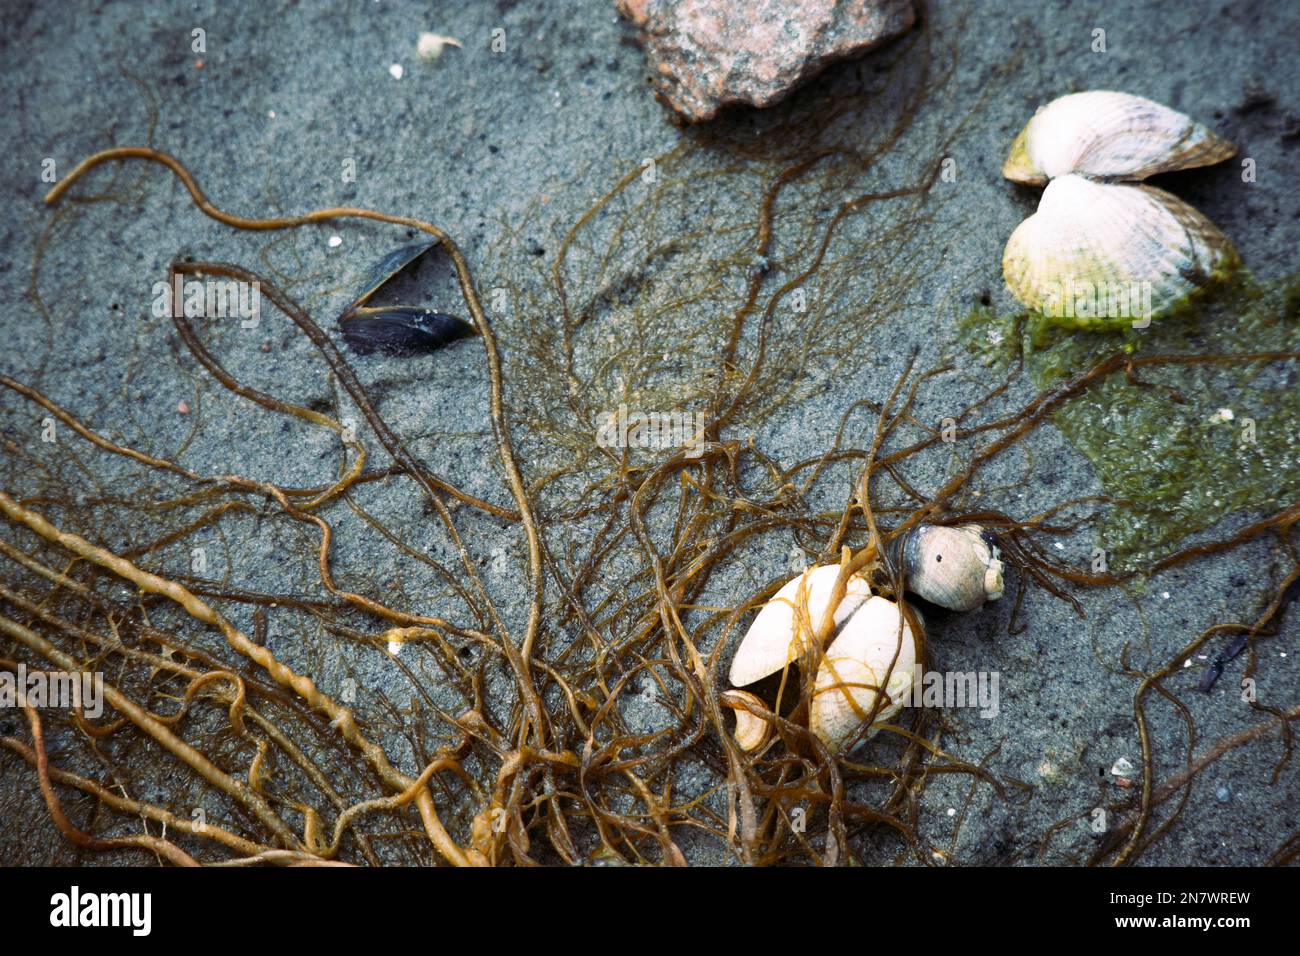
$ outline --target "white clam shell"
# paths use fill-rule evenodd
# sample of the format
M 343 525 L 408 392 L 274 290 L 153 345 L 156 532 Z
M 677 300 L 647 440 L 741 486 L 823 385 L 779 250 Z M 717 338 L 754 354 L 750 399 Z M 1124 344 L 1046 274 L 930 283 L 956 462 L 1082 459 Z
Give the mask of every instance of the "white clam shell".
M 873 724 L 889 720 L 901 709 L 903 696 L 913 680 L 917 664 L 915 637 L 897 603 L 878 595 L 868 599 L 847 622 L 826 654 L 815 681 L 809 727 L 831 750 L 838 750 L 857 730 L 875 706 L 879 688 L 885 687 L 886 700 L 882 702 Z
M 1162 172 L 1214 164 L 1235 155 L 1235 147 L 1203 125 L 1181 113 L 1141 96 L 1111 91 L 1090 91 L 1062 96 L 1040 109 L 1013 143 L 1002 174 L 1015 182 L 1041 185 L 1057 177 L 1073 173 L 1099 179 L 1140 180 Z
M 983 537 L 983 528 L 978 525 L 944 526 L 921 524 L 905 535 L 901 549 L 907 589 L 934 604 L 956 611 L 968 611 L 979 607 L 987 600 L 998 600 L 1003 594 L 1003 565 L 996 551 Z
M 834 583 L 839 573 L 838 564 L 807 569 L 785 584 L 756 616 L 735 654 L 729 676 L 733 686 L 750 684 L 783 669 L 787 664 L 798 659 L 809 642 L 813 628 L 817 627 L 825 612 Z M 834 623 L 838 628 L 870 595 L 870 587 L 865 578 L 854 574 L 846 583 L 845 593 L 834 614 Z
M 1228 267 L 1235 255 L 1228 240 L 1207 218 L 1173 195 L 1146 185 L 1100 184 L 1078 175 L 1066 175 L 1053 179 L 1045 189 L 1037 213 L 1020 224 L 1008 240 L 1002 261 L 1007 288 L 1027 307 L 1079 327 L 1103 325 L 1109 320 L 1144 319 L 1164 312 Z

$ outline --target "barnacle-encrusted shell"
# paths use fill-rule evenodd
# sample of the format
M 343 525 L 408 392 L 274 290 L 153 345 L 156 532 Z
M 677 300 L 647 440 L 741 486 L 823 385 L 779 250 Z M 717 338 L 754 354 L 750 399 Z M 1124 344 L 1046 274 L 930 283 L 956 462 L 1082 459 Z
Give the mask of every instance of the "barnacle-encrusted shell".
M 900 548 L 907 589 L 934 604 L 956 611 L 974 610 L 988 600 L 998 600 L 1003 594 L 1003 566 L 996 549 L 985 540 L 982 527 L 978 525 L 944 526 L 921 524 L 903 536 Z
M 1100 326 L 1112 319 L 1148 318 L 1163 312 L 1226 269 L 1235 258 L 1230 242 L 1207 218 L 1171 194 L 1146 185 L 1100 184 L 1074 174 L 1053 179 L 1045 190 L 1037 213 L 1022 222 L 1009 239 L 1002 258 L 1005 280 L 1012 293 L 1029 308 L 1074 327 Z
M 771 738 L 774 729 L 768 721 L 755 715 L 745 708 L 744 701 L 766 709 L 767 705 L 758 697 L 746 691 L 733 689 L 721 694 L 721 702 L 734 712 L 736 723 L 734 733 L 735 739 L 743 751 L 750 752 L 757 750 Z
M 752 623 L 734 657 L 729 675 L 732 685 L 743 686 L 752 683 L 784 668 L 787 663 L 798 659 L 825 612 L 832 588 L 839 572 L 838 564 L 807 569 L 785 584 L 761 610 Z M 846 583 L 845 593 L 834 613 L 834 623 L 838 628 L 870 595 L 869 583 L 862 576 L 854 574 Z
M 884 686 L 886 695 L 872 725 L 888 720 L 902 708 L 902 697 L 913 680 L 917 662 L 914 634 L 898 604 L 880 596 L 872 596 L 853 614 L 827 652 L 815 679 L 809 727 L 831 750 L 837 750 L 853 735 L 875 706 L 879 689 Z
M 1016 138 L 1003 168 L 1003 176 L 1016 182 L 1041 185 L 1054 178 L 1072 173 L 1099 179 L 1140 180 L 1162 172 L 1214 164 L 1235 154 L 1235 147 L 1192 118 L 1141 96 L 1111 91 L 1090 91 L 1062 96 L 1040 109 Z

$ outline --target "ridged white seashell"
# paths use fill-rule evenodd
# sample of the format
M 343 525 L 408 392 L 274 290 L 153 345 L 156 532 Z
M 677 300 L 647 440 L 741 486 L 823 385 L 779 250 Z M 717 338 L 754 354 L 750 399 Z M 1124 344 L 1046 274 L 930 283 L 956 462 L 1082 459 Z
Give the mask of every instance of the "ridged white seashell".
M 1097 183 L 1076 174 L 1054 178 L 1045 189 L 1037 213 L 1020 224 L 1008 240 L 1003 257 L 1003 271 L 1008 288 L 1024 305 L 1065 325 L 1078 327 L 1101 326 L 1113 319 L 1149 318 L 1166 310 L 1226 269 L 1235 257 L 1231 244 L 1217 227 L 1195 209 L 1170 194 L 1150 186 Z
M 826 610 L 831 591 L 839 572 L 838 564 L 807 569 L 785 584 L 760 611 L 752 623 L 734 657 L 729 676 L 733 686 L 745 686 L 778 671 L 801 656 L 814 628 L 818 626 Z M 870 586 L 864 577 L 854 574 L 847 582 L 844 596 L 834 612 L 834 623 L 838 628 L 870 595 Z
M 1214 164 L 1235 155 L 1236 147 L 1190 117 L 1148 99 L 1130 94 L 1108 91 L 1091 91 L 1062 96 L 1040 109 L 1015 140 L 1003 168 L 1003 176 L 1016 182 L 1041 185 L 1057 177 L 1072 173 L 1099 179 L 1141 180 L 1158 173 Z
M 985 540 L 982 527 L 978 525 L 944 526 L 922 524 L 904 534 L 897 547 L 905 575 L 907 589 L 934 604 L 956 611 L 968 611 L 979 607 L 987 600 L 998 600 L 1003 594 L 1003 566 L 996 549 Z
M 832 750 L 838 750 L 857 730 L 875 706 L 879 689 L 884 686 L 886 698 L 872 724 L 887 721 L 901 709 L 903 695 L 912 683 L 917 664 L 915 637 L 897 603 L 879 596 L 872 596 L 853 614 L 827 652 L 816 678 L 810 712 L 810 729 Z

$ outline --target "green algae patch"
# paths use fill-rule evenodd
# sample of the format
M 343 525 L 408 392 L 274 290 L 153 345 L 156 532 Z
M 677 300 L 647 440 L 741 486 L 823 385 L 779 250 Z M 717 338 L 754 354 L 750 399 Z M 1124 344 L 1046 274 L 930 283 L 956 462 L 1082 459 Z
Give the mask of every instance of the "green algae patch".
M 1046 389 L 1120 352 L 1133 356 L 1134 369 L 1114 371 L 1062 405 L 1051 422 L 1088 458 L 1112 504 L 1099 517 L 1098 540 L 1118 569 L 1141 569 L 1172 553 L 1186 536 L 1211 527 L 1233 511 L 1274 512 L 1300 497 L 1300 364 L 1293 355 L 1253 359 L 1246 356 L 1300 352 L 1300 276 L 1264 286 L 1242 272 L 1198 297 L 1192 305 L 1143 329 L 1128 328 L 1119 334 L 1062 330 L 1040 316 L 1000 316 L 985 308 L 974 311 L 959 324 L 966 347 L 989 365 L 1005 365 L 1023 351 L 1026 370 L 1039 389 Z M 1192 357 L 1192 361 L 1161 361 L 1171 356 Z

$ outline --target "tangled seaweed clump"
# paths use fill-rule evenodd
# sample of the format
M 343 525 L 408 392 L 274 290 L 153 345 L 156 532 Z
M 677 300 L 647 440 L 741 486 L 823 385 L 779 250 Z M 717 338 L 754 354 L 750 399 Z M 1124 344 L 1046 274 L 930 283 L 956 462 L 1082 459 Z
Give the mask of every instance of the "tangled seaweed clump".
M 952 856 L 931 838 L 921 797 L 935 781 L 956 776 L 1016 803 L 1033 788 L 963 756 L 948 714 L 910 708 L 865 751 L 831 752 L 807 731 L 808 682 L 776 712 L 752 705 L 775 730 L 774 743 L 751 755 L 738 748 L 721 675 L 742 623 L 789 577 L 784 568 L 756 570 L 748 554 L 793 551 L 802 563 L 861 562 L 923 520 L 977 521 L 996 531 L 1017 576 L 1010 626 L 1031 587 L 1078 605 L 1075 587 L 1118 587 L 1135 578 L 1131 568 L 1077 570 L 1052 556 L 1049 543 L 1116 512 L 1121 464 L 1095 457 L 1108 498 L 1067 500 L 1023 518 L 998 498 L 969 495 L 987 467 L 1053 421 L 1088 454 L 1087 432 L 1113 388 L 1191 391 L 1157 378 L 1165 368 L 1292 375 L 1300 351 L 1262 316 L 1248 355 L 1225 340 L 1187 340 L 1137 352 L 1063 339 L 1058 350 L 1014 349 L 1001 374 L 941 428 L 917 410 L 927 388 L 957 370 L 905 361 L 883 389 L 851 403 L 824 453 L 791 462 L 766 444 L 764 430 L 830 381 L 861 375 L 867 360 L 856 346 L 877 326 L 901 315 L 925 268 L 914 227 L 934 217 L 941 157 L 961 129 L 917 129 L 917 110 L 949 80 L 952 58 L 923 33 L 897 45 L 856 95 L 811 96 L 776 115 L 689 133 L 648 178 L 632 168 L 569 228 L 553 259 L 521 258 L 509 241 L 487 250 L 478 271 L 442 229 L 410 216 L 343 207 L 272 219 L 233 214 L 210 201 L 181 161 L 147 147 L 114 149 L 89 157 L 48 196 L 66 204 L 106 166 L 133 159 L 166 166 L 204 214 L 233 229 L 275 232 L 360 220 L 437 238 L 478 336 L 455 347 L 480 369 L 496 482 L 467 486 L 430 468 L 425 447 L 388 419 L 394 400 L 270 270 L 217 261 L 175 261 L 173 273 L 257 283 L 274 316 L 310 349 L 333 400 L 291 400 L 221 356 L 227 343 L 182 315 L 171 316 L 177 363 L 321 451 L 318 478 L 297 485 L 182 465 L 186 450 L 206 441 L 203 425 L 170 457 L 152 449 L 147 428 L 132 440 L 97 432 L 92 414 L 58 404 L 34 384 L 3 376 L 9 415 L 39 415 L 65 438 L 48 444 L 8 436 L 0 540 L 0 665 L 103 672 L 109 711 L 97 721 L 76 711 L 35 713 L 3 731 L 6 766 L 26 764 L 56 827 L 79 849 L 152 853 L 172 863 L 429 863 L 940 862 Z M 1141 679 L 1135 696 L 1145 780 L 1096 858 L 1130 862 L 1173 823 L 1152 816 L 1215 758 L 1293 722 L 1300 712 L 1262 705 L 1270 719 L 1220 742 L 1179 776 L 1157 781 L 1142 701 L 1217 633 L 1266 634 L 1284 605 L 1294 571 L 1258 622 L 1219 625 Z M 617 408 L 693 410 L 705 424 L 702 442 L 690 448 L 648 449 L 595 441 L 598 416 Z M 1274 532 L 1294 562 L 1295 495 L 1260 500 L 1253 482 L 1221 508 L 1264 508 L 1265 516 L 1226 538 L 1134 557 L 1144 569 L 1172 567 Z M 261 538 L 279 576 L 266 587 L 229 541 Z M 915 479 L 917 463 L 948 452 L 953 438 L 965 457 L 931 488 Z M 692 181 L 723 177 L 728 187 L 697 231 Z M 537 280 L 484 288 L 475 275 L 516 275 L 533 263 Z M 392 571 L 374 571 L 354 554 L 384 548 Z M 195 564 L 196 550 L 225 555 L 221 574 Z M 1028 840 L 1003 860 L 1032 859 L 1039 846 Z M 1020 401 L 1026 368 L 1037 387 Z M 1294 837 L 1275 857 L 1294 858 Z M 896 169 L 918 171 L 900 187 Z

